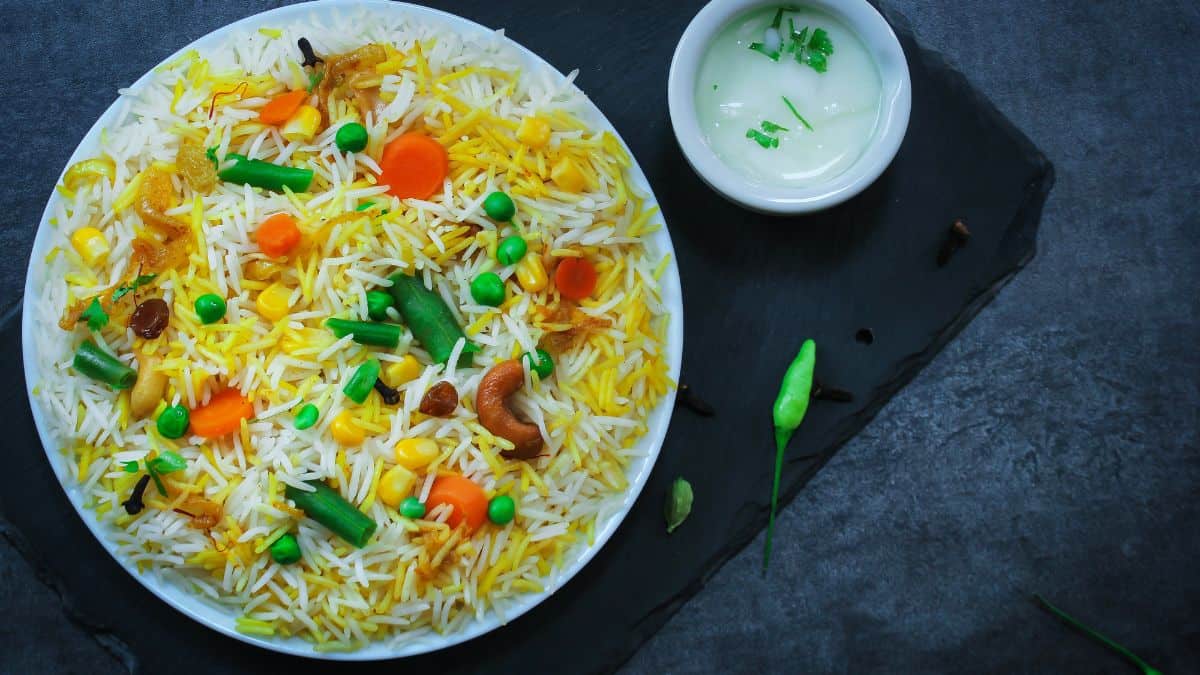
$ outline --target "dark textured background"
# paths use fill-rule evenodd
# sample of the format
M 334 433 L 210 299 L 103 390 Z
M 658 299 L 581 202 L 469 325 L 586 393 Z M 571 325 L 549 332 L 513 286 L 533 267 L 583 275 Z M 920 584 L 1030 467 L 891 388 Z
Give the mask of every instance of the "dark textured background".
M 783 514 L 770 578 L 758 575 L 759 539 L 733 560 L 626 667 L 632 672 L 889 672 L 944 671 L 1126 672 L 1126 667 L 1030 608 L 1026 594 L 1038 589 L 1121 639 L 1167 672 L 1197 672 L 1200 661 L 1200 573 L 1200 491 L 1197 290 L 1199 173 L 1193 130 L 1200 122 L 1196 60 L 1200 11 L 1192 2 L 892 2 L 886 4 L 908 16 L 922 45 L 941 51 L 1043 149 L 1057 167 L 1058 181 L 1043 218 L 1037 259 L 821 473 Z M 114 86 L 127 84 L 169 52 L 215 27 L 258 10 L 249 3 L 33 6 L 2 0 L 0 35 L 15 55 L 0 97 L 7 120 L 0 137 L 7 167 L 0 247 L 17 252 L 0 262 L 4 306 L 18 297 L 33 227 L 48 190 L 79 137 L 112 99 Z M 8 544 L 0 540 L 0 606 L 8 619 L 0 623 L 0 669 L 10 672 L 122 672 L 97 641 L 67 621 L 58 600 Z M 553 21 L 566 33 L 635 50 L 640 40 L 675 40 L 692 10 L 681 9 L 671 25 L 641 25 L 630 17 L 628 34 L 597 34 L 591 27 L 633 12 L 565 2 L 546 14 L 509 2 L 467 16 L 488 25 L 505 25 L 519 42 L 528 21 Z M 558 67 L 584 66 L 581 81 L 619 128 L 651 122 L 639 119 L 636 97 L 619 98 L 620 75 L 529 43 Z

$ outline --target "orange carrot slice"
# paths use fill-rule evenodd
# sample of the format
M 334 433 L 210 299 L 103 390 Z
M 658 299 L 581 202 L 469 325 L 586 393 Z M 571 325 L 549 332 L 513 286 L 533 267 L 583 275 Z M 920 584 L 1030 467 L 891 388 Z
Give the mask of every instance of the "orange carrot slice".
M 456 528 L 465 521 L 469 531 L 475 531 L 487 518 L 488 500 L 482 488 L 472 481 L 460 475 L 445 475 L 437 478 L 431 487 L 426 504 L 429 510 L 443 504 L 449 504 L 454 507 L 446 521 L 452 528 Z
M 273 215 L 261 223 L 255 234 L 255 238 L 261 251 L 271 257 L 281 257 L 287 255 L 300 243 L 301 233 L 293 218 L 290 214 L 281 212 Z
M 379 164 L 381 168 L 379 184 L 389 186 L 388 192 L 400 198 L 410 198 L 427 199 L 441 188 L 448 171 L 448 157 L 445 149 L 434 139 L 419 133 L 405 133 L 385 146 Z
M 240 430 L 241 419 L 253 417 L 254 411 L 253 405 L 235 388 L 229 388 L 213 396 L 207 405 L 192 410 L 190 416 L 192 433 L 208 438 L 216 438 Z
M 266 124 L 277 125 L 285 123 L 308 98 L 308 93 L 302 89 L 288 92 L 277 96 L 267 103 L 260 111 L 259 120 Z
M 555 283 L 562 297 L 572 300 L 580 300 L 589 296 L 594 290 L 597 283 L 597 273 L 594 266 L 584 258 L 566 257 L 558 265 L 555 275 Z

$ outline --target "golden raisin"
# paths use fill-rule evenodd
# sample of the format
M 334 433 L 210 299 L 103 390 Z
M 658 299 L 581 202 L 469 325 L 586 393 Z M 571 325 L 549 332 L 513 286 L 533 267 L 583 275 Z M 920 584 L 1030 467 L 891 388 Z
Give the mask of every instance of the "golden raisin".
M 419 412 L 436 417 L 447 417 L 458 407 L 459 395 L 455 387 L 449 381 L 441 381 L 430 388 L 422 398 L 419 408 Z

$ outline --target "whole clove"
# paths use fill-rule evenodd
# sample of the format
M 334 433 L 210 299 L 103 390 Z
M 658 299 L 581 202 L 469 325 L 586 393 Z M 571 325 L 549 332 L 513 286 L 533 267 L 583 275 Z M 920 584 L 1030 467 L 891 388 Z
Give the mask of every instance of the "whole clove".
M 970 232 L 965 222 L 961 219 L 956 219 L 951 227 L 943 244 L 937 255 L 937 263 L 938 267 L 943 267 L 948 263 L 952 255 L 960 248 L 965 246 L 970 237 Z
M 853 394 L 847 391 L 840 389 L 826 386 L 818 380 L 814 380 L 811 395 L 812 400 L 823 400 L 835 402 L 853 402 Z
M 145 474 L 137 482 L 129 498 L 123 502 L 121 504 L 129 515 L 136 515 L 142 511 L 145 507 L 143 499 L 145 491 L 150 481 L 150 474 Z
M 385 404 L 390 405 L 395 405 L 399 403 L 400 399 L 400 394 L 397 390 L 390 387 L 380 378 L 377 378 L 374 384 L 374 388 L 381 396 Z
M 695 393 L 687 384 L 679 385 L 676 401 L 682 404 L 689 409 L 698 414 L 705 417 L 711 417 L 715 415 L 715 410 L 712 406 L 695 394 Z
M 297 45 L 303 56 L 302 66 L 307 67 L 313 66 L 324 61 L 320 57 L 316 56 L 310 43 L 307 39 L 302 37 L 298 41 Z

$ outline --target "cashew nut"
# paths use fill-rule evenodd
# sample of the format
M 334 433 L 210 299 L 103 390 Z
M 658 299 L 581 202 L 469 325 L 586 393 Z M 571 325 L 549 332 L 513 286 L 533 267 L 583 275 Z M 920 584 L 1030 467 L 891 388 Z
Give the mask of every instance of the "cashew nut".
M 524 382 L 524 368 L 518 360 L 511 360 L 496 365 L 481 378 L 476 394 L 476 409 L 481 424 L 493 434 L 511 441 L 515 446 L 514 450 L 501 452 L 506 458 L 528 459 L 539 455 L 543 444 L 539 428 L 535 425 L 519 420 L 507 406 L 507 398 L 521 387 Z
M 153 357 L 144 357 L 140 362 L 136 381 L 130 392 L 130 411 L 137 417 L 145 417 L 153 413 L 163 398 L 168 378 L 162 373 L 157 370 L 158 360 Z

